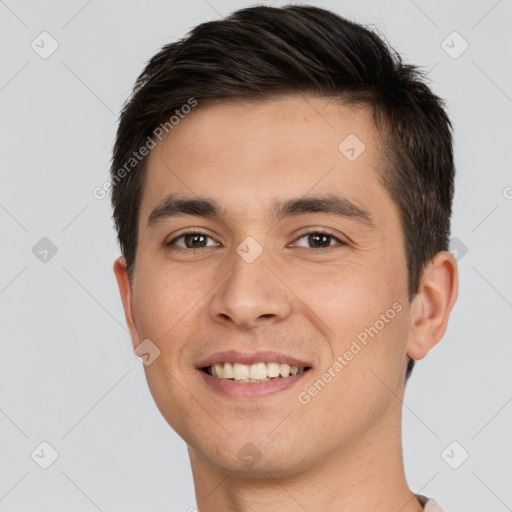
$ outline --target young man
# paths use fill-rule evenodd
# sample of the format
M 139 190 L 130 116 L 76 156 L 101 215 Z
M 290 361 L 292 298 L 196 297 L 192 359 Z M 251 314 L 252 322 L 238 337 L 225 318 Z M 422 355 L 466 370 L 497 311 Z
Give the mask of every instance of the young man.
M 142 356 L 148 385 L 161 414 L 188 445 L 198 508 L 201 512 L 260 511 L 412 512 L 441 510 L 435 501 L 410 491 L 403 469 L 401 434 L 401 400 L 414 360 L 422 359 L 443 336 L 457 293 L 457 264 L 448 248 L 454 172 L 450 124 L 440 99 L 430 91 L 415 68 L 404 63 L 377 35 L 328 11 L 309 6 L 257 7 L 240 10 L 225 19 L 199 25 L 186 38 L 164 47 L 147 65 L 122 113 L 113 155 L 112 174 L 114 217 L 123 256 L 113 264 L 134 348 Z

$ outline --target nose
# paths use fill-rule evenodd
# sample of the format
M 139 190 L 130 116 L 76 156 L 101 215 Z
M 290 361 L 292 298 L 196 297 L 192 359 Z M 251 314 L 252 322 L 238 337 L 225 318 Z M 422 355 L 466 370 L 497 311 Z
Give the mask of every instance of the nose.
M 215 292 L 210 303 L 210 313 L 213 320 L 224 325 L 231 324 L 243 329 L 251 329 L 268 322 L 274 322 L 285 319 L 291 314 L 293 305 L 293 295 L 288 287 L 277 277 L 278 271 L 271 268 L 272 262 L 266 256 L 264 251 L 255 261 L 247 262 L 234 251 L 231 270 Z

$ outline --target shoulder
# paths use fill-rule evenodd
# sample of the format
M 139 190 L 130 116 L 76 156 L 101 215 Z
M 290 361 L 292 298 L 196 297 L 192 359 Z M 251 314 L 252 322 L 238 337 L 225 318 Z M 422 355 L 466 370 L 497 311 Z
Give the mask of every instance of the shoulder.
M 422 495 L 418 494 L 416 494 L 416 496 L 420 502 L 424 507 L 424 512 L 444 512 L 433 498 L 428 498 Z

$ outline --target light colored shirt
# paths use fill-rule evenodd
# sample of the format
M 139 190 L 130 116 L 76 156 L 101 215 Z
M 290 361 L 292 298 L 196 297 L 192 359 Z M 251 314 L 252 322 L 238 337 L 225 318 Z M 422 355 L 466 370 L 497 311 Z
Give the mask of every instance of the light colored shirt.
M 416 494 L 416 496 L 422 505 L 424 505 L 424 512 L 444 512 L 433 498 L 428 498 L 422 495 L 418 494 Z

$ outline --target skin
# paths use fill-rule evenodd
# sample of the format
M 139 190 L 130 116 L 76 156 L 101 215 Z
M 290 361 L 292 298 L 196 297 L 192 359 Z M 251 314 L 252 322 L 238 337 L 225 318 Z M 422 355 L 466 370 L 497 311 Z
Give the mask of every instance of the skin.
M 424 509 L 406 483 L 402 459 L 401 418 L 407 355 L 420 360 L 442 338 L 458 289 L 457 264 L 451 252 L 440 252 L 426 266 L 420 290 L 410 303 L 407 292 L 408 280 L 403 233 L 397 208 L 376 173 L 380 162 L 379 137 L 368 109 L 345 106 L 339 101 L 319 97 L 293 95 L 257 103 L 227 103 L 204 107 L 199 106 L 151 151 L 139 219 L 139 238 L 133 282 L 128 279 L 124 257 L 115 260 L 115 271 L 134 348 L 148 338 L 160 349 L 160 356 L 144 368 L 151 393 L 165 420 L 188 444 L 198 507 L 201 512 L 232 511 L 347 511 L 416 512 Z M 296 386 L 265 398 L 245 399 L 223 397 L 206 386 L 195 365 L 214 352 L 231 349 L 241 351 L 277 350 L 311 362 L 313 367 Z M 276 221 L 268 216 L 272 201 L 333 193 L 344 196 L 371 215 L 373 227 L 354 218 L 322 213 L 304 213 Z M 353 340 L 397 302 L 403 307 L 325 387 L 305 405 L 298 401 L 298 393 L 307 391 L 350 347 Z M 222 205 L 222 219 L 187 214 L 165 219 L 146 227 L 150 212 L 171 192 L 185 198 L 208 197 Z M 351 133 L 365 143 L 365 151 L 354 161 L 349 161 L 337 147 Z M 235 250 L 248 235 L 254 238 L 264 251 L 253 263 L 247 263 Z M 168 247 L 164 246 L 188 229 L 199 230 L 211 238 L 187 240 L 199 248 L 188 249 L 182 237 Z M 315 233 L 323 227 L 336 237 L 310 241 L 303 233 Z M 250 463 L 237 455 L 250 442 L 257 456 Z

